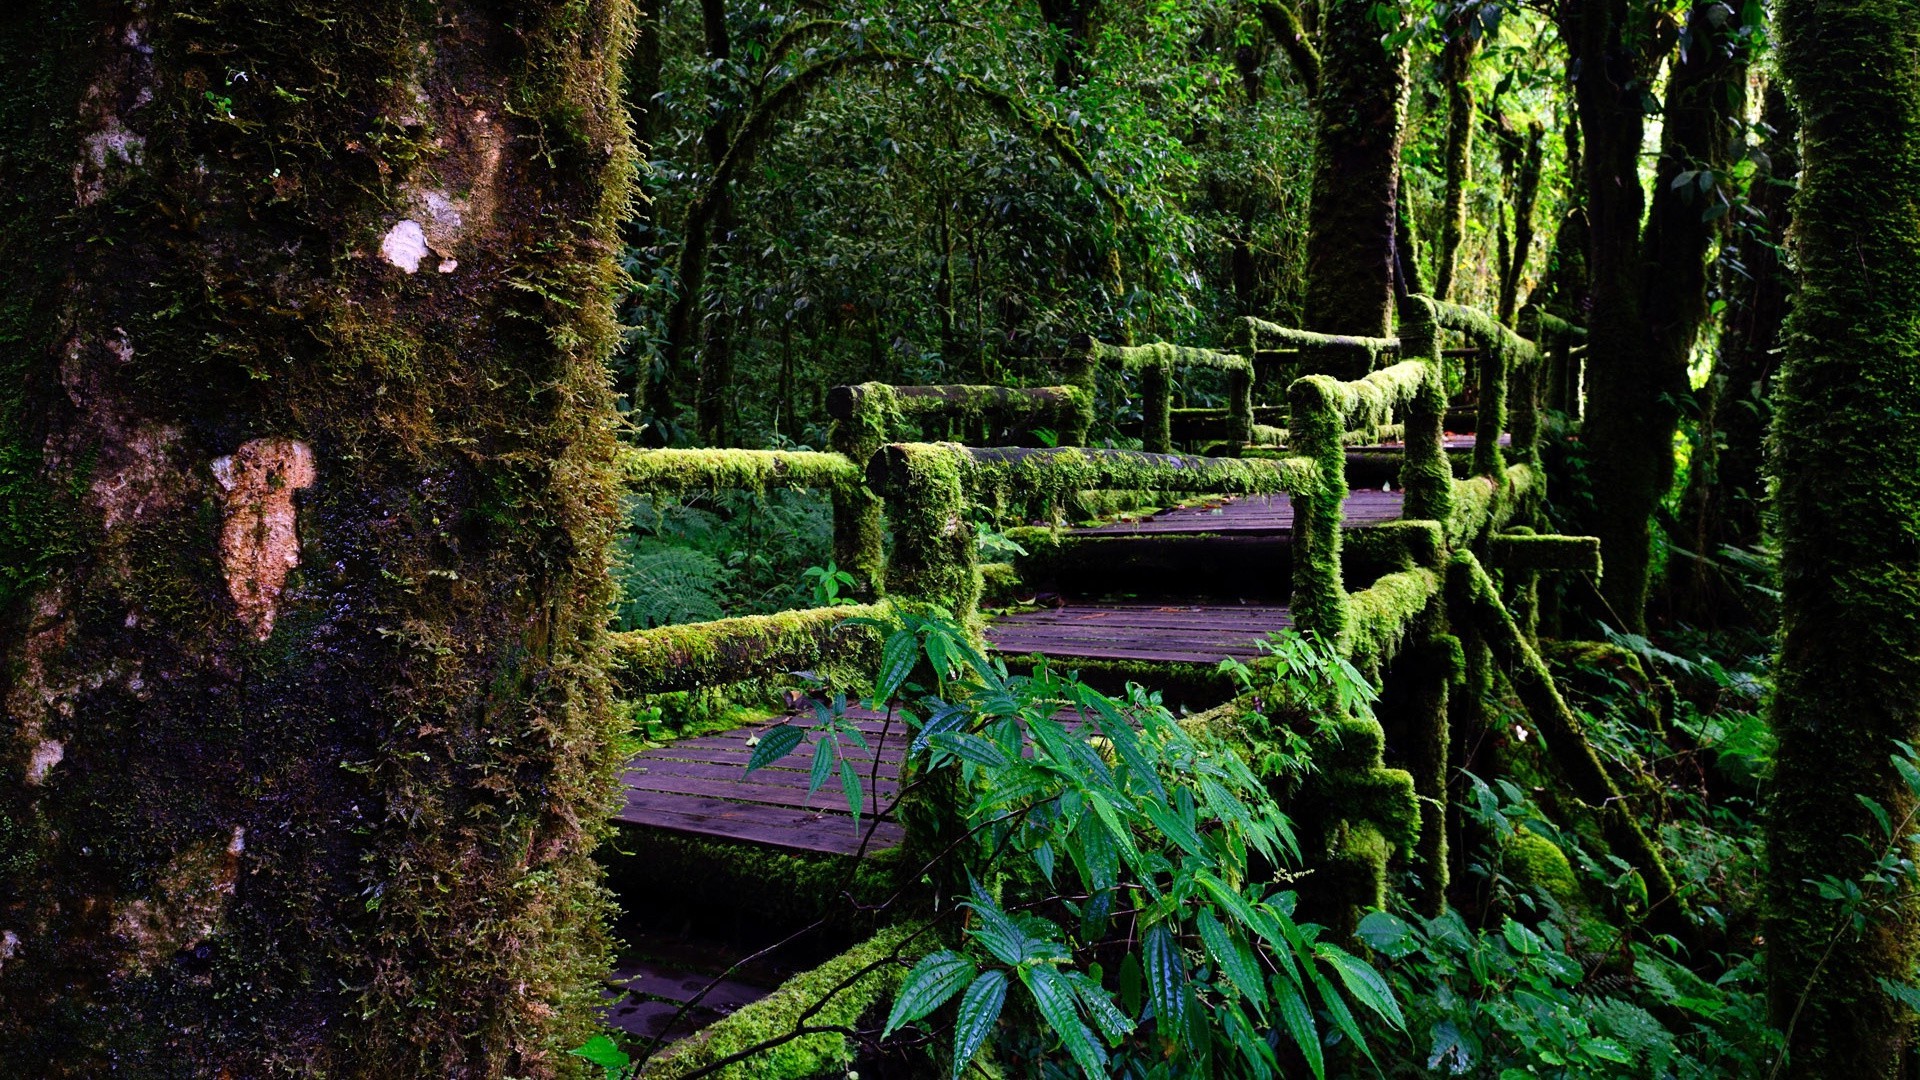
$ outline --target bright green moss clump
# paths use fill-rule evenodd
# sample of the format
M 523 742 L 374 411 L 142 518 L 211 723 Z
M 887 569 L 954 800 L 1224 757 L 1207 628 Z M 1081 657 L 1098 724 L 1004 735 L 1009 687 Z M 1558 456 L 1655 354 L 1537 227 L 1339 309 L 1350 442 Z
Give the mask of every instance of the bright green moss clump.
M 611 634 L 611 666 L 616 687 L 627 696 L 714 686 L 800 669 L 845 668 L 865 673 L 878 642 L 871 627 L 847 625 L 851 617 L 883 618 L 889 609 L 883 604 L 816 608 Z

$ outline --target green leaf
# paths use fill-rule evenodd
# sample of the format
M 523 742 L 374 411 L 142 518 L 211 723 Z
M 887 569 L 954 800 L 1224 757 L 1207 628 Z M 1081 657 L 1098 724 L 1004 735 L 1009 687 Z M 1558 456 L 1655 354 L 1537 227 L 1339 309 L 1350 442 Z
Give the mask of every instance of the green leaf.
M 1045 1023 L 1062 1041 L 1068 1051 L 1090 1080 L 1101 1080 L 1105 1073 L 1106 1056 L 1093 1039 L 1092 1033 L 1080 1017 L 1076 1005 L 1077 997 L 1071 984 L 1050 966 L 1035 965 L 1018 968 L 1019 978 L 1031 993 Z
M 1163 805 L 1151 801 L 1144 803 L 1145 814 L 1158 830 L 1169 840 L 1190 854 L 1202 857 L 1207 853 L 1198 833 L 1177 814 Z
M 805 730 L 796 725 L 783 723 L 762 734 L 754 746 L 746 769 L 748 773 L 771 764 L 789 754 L 804 738 Z
M 1877 822 L 1883 835 L 1891 836 L 1892 830 L 1891 822 L 1887 813 L 1878 802 L 1863 794 L 1855 793 L 1854 797 L 1870 812 Z
M 1147 981 L 1148 997 L 1155 1011 L 1157 1029 L 1163 1041 L 1175 1041 L 1182 1029 L 1184 994 L 1187 976 L 1184 953 L 1165 923 L 1155 925 L 1145 933 L 1142 943 L 1144 973 Z
M 1317 943 L 1315 948 L 1316 955 L 1334 969 L 1354 998 L 1396 1027 L 1404 1029 L 1405 1021 L 1388 985 L 1374 968 L 1331 944 Z
M 609 1070 L 623 1070 L 631 1064 L 631 1057 L 618 1046 L 613 1039 L 603 1033 L 592 1037 L 581 1047 L 569 1051 L 570 1055 L 579 1057 Z
M 955 1044 L 951 1077 L 957 1080 L 972 1061 L 997 1021 L 1003 1008 L 1007 986 L 1007 977 L 1004 971 L 996 969 L 984 972 L 968 987 L 961 1000 L 956 1021 Z
M 1631 1064 L 1635 1056 L 1625 1047 L 1613 1039 L 1596 1037 L 1579 1040 L 1581 1048 L 1589 1054 L 1600 1059 L 1620 1064 Z
M 875 699 L 881 702 L 892 700 L 917 663 L 920 651 L 919 643 L 912 631 L 901 629 L 889 635 L 883 646 L 880 669 L 875 686 Z
M 1258 1008 L 1265 1009 L 1266 995 L 1264 981 L 1256 960 L 1245 944 L 1234 937 L 1211 911 L 1203 909 L 1196 918 L 1201 939 L 1208 952 L 1237 989 Z
M 977 968 L 972 961 L 950 950 L 942 950 L 925 956 L 907 975 L 891 1010 L 881 1037 L 885 1038 L 901 1026 L 926 1016 L 960 992 L 976 978 Z
M 948 751 L 972 763 L 990 767 L 1005 767 L 1010 760 L 996 743 L 982 736 L 967 732 L 944 732 L 930 737 L 929 742 L 934 748 Z
M 1325 1080 L 1324 1056 L 1313 1012 L 1299 986 L 1293 980 L 1281 975 L 1272 980 L 1274 993 L 1282 1019 L 1295 1043 L 1301 1050 L 1316 1078 Z
M 1413 927 L 1405 921 L 1385 911 L 1375 911 L 1362 918 L 1355 934 L 1380 954 L 1396 959 L 1407 955 L 1416 950 L 1418 946 Z
M 863 797 L 861 780 L 852 763 L 842 758 L 840 765 L 842 782 L 850 812 L 853 816 L 857 829 L 860 816 Z
M 809 791 L 809 796 L 817 793 L 831 775 L 834 758 L 834 739 L 822 736 L 816 743 L 816 748 L 811 768 Z

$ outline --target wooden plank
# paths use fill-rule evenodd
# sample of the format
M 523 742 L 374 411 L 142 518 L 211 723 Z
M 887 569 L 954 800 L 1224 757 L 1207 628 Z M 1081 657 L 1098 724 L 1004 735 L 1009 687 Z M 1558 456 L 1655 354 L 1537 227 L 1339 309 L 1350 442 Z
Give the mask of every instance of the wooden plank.
M 630 774 L 625 781 L 629 790 L 708 797 L 809 810 L 845 810 L 846 794 L 838 783 L 809 795 L 805 781 L 789 785 L 767 785 L 735 780 L 689 777 L 660 773 Z M 898 784 L 883 781 L 879 787 L 862 791 L 862 813 L 871 815 L 885 812 L 898 790 Z M 869 777 L 862 776 L 862 787 L 866 788 Z
M 626 807 L 614 817 L 622 823 L 830 854 L 854 854 L 872 822 L 863 816 L 856 831 L 853 818 L 843 811 L 814 813 L 690 796 L 628 791 Z M 896 846 L 905 836 L 899 824 L 882 820 L 874 829 L 871 852 Z

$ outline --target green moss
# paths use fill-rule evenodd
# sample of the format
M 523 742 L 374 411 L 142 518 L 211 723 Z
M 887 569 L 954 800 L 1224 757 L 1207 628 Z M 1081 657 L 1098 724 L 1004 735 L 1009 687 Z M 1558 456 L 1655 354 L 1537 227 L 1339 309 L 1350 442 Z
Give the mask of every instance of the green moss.
M 777 849 L 756 844 L 676 833 L 661 829 L 622 827 L 600 851 L 612 886 L 628 899 L 628 905 L 643 919 L 658 918 L 690 921 L 716 934 L 763 934 L 770 928 L 795 928 L 823 918 L 833 930 L 871 931 L 863 911 L 891 897 L 900 884 L 898 849 L 873 853 L 858 861 L 845 856 Z
M 1499 848 L 1501 872 L 1521 886 L 1540 889 L 1562 904 L 1571 904 L 1579 898 L 1579 884 L 1567 855 L 1560 847 L 1545 837 L 1521 828 L 1508 838 Z
M 895 534 L 893 557 L 888 569 L 890 593 L 897 596 L 942 607 L 963 620 L 974 613 L 981 591 L 974 527 L 968 517 L 967 491 L 964 481 L 971 460 L 966 449 L 955 444 L 896 443 L 875 456 L 869 464 L 869 487 L 885 495 Z
M 1355 593 L 1349 598 L 1350 621 L 1347 652 L 1363 670 L 1378 670 L 1393 659 L 1412 631 L 1416 618 L 1438 597 L 1443 583 L 1441 575 L 1432 569 L 1416 568 L 1382 576 L 1370 587 Z
M 843 490 L 863 483 L 862 468 L 844 455 L 831 453 L 730 449 L 625 449 L 618 462 L 624 478 L 633 489 L 647 493 L 680 495 L 725 490 L 740 490 L 766 493 L 780 488 Z
M 1238 443 L 1253 441 L 1253 365 L 1248 358 L 1230 353 L 1158 343 L 1133 346 L 1117 346 L 1091 341 L 1086 348 L 1095 364 L 1110 364 L 1141 375 L 1146 432 L 1143 438 L 1148 452 L 1165 453 L 1171 450 L 1170 422 L 1171 418 L 1170 382 L 1173 369 L 1194 367 L 1225 371 L 1229 377 L 1229 405 L 1227 415 L 1227 440 Z
M 706 1068 L 768 1040 L 795 1030 L 797 1026 L 852 1027 L 864 1014 L 890 1000 L 911 964 L 939 940 L 916 924 L 888 928 L 842 955 L 787 981 L 771 995 L 749 1005 L 670 1048 L 639 1074 L 648 1080 L 671 1080 Z M 802 1036 L 705 1075 L 727 1080 L 797 1080 L 847 1066 L 853 1055 L 845 1036 L 835 1030 Z
M 1599 540 L 1594 537 L 1551 535 L 1524 535 L 1508 533 L 1488 538 L 1487 546 L 1488 563 L 1501 570 L 1539 571 L 1580 571 L 1596 575 L 1601 573 Z
M 1401 520 L 1346 530 L 1343 540 L 1347 555 L 1373 564 L 1399 569 L 1418 567 L 1438 568 L 1445 558 L 1443 529 L 1438 522 L 1425 520 Z
M 851 618 L 885 618 L 890 609 L 885 603 L 808 609 L 611 634 L 610 668 L 619 691 L 629 696 L 718 685 L 800 669 L 841 668 L 864 673 L 878 643 L 872 628 L 846 625 Z

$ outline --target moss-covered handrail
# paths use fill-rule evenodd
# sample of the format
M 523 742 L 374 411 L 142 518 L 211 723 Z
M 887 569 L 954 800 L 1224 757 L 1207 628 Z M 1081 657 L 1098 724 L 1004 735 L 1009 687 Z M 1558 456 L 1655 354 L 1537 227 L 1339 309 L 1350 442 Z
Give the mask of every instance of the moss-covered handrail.
M 628 487 L 650 493 L 682 495 L 723 490 L 747 490 L 763 493 L 783 487 L 834 490 L 863 482 L 863 470 L 843 453 L 729 449 L 629 449 L 623 450 L 618 462 Z
M 894 595 L 937 604 L 965 618 L 973 613 L 981 592 L 980 575 L 967 505 L 1001 499 L 1011 491 L 1024 495 L 1059 494 L 1090 488 L 1196 494 L 1294 494 L 1319 488 L 1318 466 L 1307 458 L 1240 459 L 1079 448 L 1036 449 L 967 447 L 952 443 L 903 443 L 886 446 L 868 462 L 867 486 L 887 499 L 895 531 L 895 546 L 888 573 Z M 1339 502 L 1332 509 L 1338 529 Z
M 920 425 L 929 420 L 985 421 L 1051 427 L 1062 445 L 1083 444 L 1094 415 L 1091 388 L 1075 385 L 1017 388 L 988 385 L 898 385 L 869 382 L 830 388 L 826 406 L 834 422 L 832 447 L 861 466 L 886 443 L 921 438 Z M 835 492 L 836 561 L 869 585 L 875 596 L 885 591 L 884 518 L 880 501 L 866 488 L 856 485 Z
M 1400 306 L 1402 354 L 1440 361 L 1440 330 L 1447 330 L 1462 334 L 1479 347 L 1477 419 L 1475 429 L 1474 473 L 1498 477 L 1505 465 L 1498 438 L 1509 429 L 1508 405 L 1510 384 L 1519 390 L 1512 416 L 1512 449 L 1516 460 L 1530 465 L 1537 462 L 1539 362 L 1542 353 L 1533 342 L 1512 331 L 1487 312 L 1419 295 L 1406 296 Z
M 718 686 L 802 669 L 848 667 L 865 672 L 879 641 L 870 627 L 847 625 L 851 618 L 884 618 L 889 608 L 883 603 L 866 605 L 842 605 L 612 633 L 610 670 L 616 689 L 629 696 Z
M 1252 441 L 1254 420 L 1252 396 L 1254 369 L 1251 359 L 1233 353 L 1161 343 L 1131 346 L 1111 345 L 1086 337 L 1078 342 L 1088 356 L 1090 372 L 1105 364 L 1140 376 L 1143 408 L 1143 448 L 1150 453 L 1171 453 L 1171 378 L 1174 368 L 1202 368 L 1225 371 L 1228 379 L 1227 441 L 1243 445 Z
M 1521 311 L 1517 321 L 1522 333 L 1537 341 L 1546 354 L 1544 368 L 1539 377 L 1542 383 L 1542 405 L 1565 414 L 1577 420 L 1583 417 L 1582 381 L 1585 352 L 1584 341 L 1587 335 L 1585 328 L 1569 322 L 1531 303 Z
M 1385 358 L 1398 355 L 1401 347 L 1399 339 L 1324 334 L 1285 326 L 1252 316 L 1242 318 L 1246 354 L 1257 364 L 1257 392 L 1264 393 L 1281 380 L 1276 357 L 1283 355 L 1297 355 L 1308 373 L 1328 373 L 1349 378 L 1363 376 L 1378 367 Z
M 1403 410 L 1406 447 L 1401 474 L 1406 518 L 1445 521 L 1450 510 L 1453 480 L 1444 450 L 1442 420 L 1445 408 L 1444 380 L 1438 359 L 1409 359 L 1345 383 L 1324 374 L 1297 379 L 1289 389 L 1292 447 L 1317 465 L 1313 489 L 1295 496 L 1293 613 L 1297 625 L 1313 628 L 1330 640 L 1347 640 L 1351 614 L 1341 577 L 1341 507 L 1348 493 L 1344 434 L 1352 425 L 1379 426 L 1398 408 Z
M 856 576 L 862 588 L 877 592 L 881 584 L 882 560 L 881 538 L 877 524 L 870 527 L 858 514 L 871 500 L 863 485 L 865 457 L 832 452 L 754 450 L 731 448 L 681 449 L 628 449 L 623 451 L 618 462 L 629 489 L 652 494 L 684 495 L 727 490 L 746 490 L 764 494 L 778 488 L 828 490 L 834 509 L 833 558 L 837 566 Z

